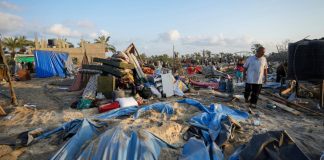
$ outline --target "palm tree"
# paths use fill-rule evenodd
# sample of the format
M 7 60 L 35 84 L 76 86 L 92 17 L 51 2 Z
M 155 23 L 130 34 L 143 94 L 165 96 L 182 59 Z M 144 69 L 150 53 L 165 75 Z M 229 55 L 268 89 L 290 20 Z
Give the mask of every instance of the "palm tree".
M 95 40 L 94 39 L 95 43 L 100 43 L 105 44 L 106 48 L 106 50 L 111 51 L 114 53 L 116 53 L 116 48 L 112 45 L 108 43 L 108 42 L 110 38 L 110 36 L 107 36 L 107 37 L 103 35 L 101 36 L 100 36 L 96 39 Z
M 34 48 L 35 43 L 33 41 L 29 40 L 27 40 L 25 36 L 20 36 L 16 38 L 18 39 L 17 40 L 19 44 L 20 45 L 18 45 L 20 49 L 19 51 L 21 52 L 25 52 L 26 51 L 26 47 L 29 46 L 33 46 Z
M 11 56 L 12 58 L 15 57 L 16 51 L 16 49 L 20 47 L 21 43 L 19 43 L 18 38 L 19 37 L 5 37 L 3 41 L 3 45 L 11 51 Z

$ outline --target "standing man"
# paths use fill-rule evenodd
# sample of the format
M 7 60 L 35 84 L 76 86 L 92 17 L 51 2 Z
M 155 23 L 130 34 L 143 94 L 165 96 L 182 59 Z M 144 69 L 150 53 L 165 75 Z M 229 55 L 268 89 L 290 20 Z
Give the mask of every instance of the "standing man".
M 244 95 L 246 103 L 250 102 L 250 107 L 255 108 L 257 103 L 258 97 L 261 91 L 262 85 L 262 83 L 266 83 L 267 71 L 268 66 L 266 58 L 264 56 L 265 52 L 265 48 L 261 46 L 257 48 L 257 52 L 254 56 L 250 56 L 246 61 L 244 65 L 244 80 L 246 80 L 245 89 Z

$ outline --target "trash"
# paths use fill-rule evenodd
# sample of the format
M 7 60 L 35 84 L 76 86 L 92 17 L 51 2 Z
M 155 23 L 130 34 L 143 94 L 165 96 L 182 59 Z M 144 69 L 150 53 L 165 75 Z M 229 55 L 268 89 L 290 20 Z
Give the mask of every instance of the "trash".
M 224 98 L 228 98 L 232 96 L 230 94 L 217 91 L 214 91 L 213 94 L 218 97 Z
M 153 95 L 153 94 L 150 87 L 147 87 L 145 85 L 141 91 L 139 91 L 140 96 L 144 98 L 144 99 L 148 99 L 152 97 Z
M 91 107 L 93 100 L 87 99 L 81 99 L 77 104 L 77 109 L 86 109 Z
M 114 109 L 119 108 L 119 102 L 114 102 L 106 104 L 105 104 L 98 107 L 99 114 L 100 113 L 101 113 L 109 111 Z
M 9 115 L 5 117 L 4 116 L 4 120 L 8 120 L 12 119 L 13 116 L 11 115 Z
M 118 88 L 117 90 L 113 91 L 112 95 L 112 99 L 115 100 L 118 98 L 124 98 L 125 96 L 125 91 Z
M 136 100 L 132 97 L 129 97 L 125 98 L 117 98 L 116 101 L 118 101 L 121 108 L 127 107 L 138 106 L 138 104 Z
M 188 90 L 188 88 L 181 80 L 177 80 L 175 84 L 174 85 L 174 91 L 175 95 L 180 96 L 184 96 L 184 93 L 182 93 Z
M 260 126 L 261 125 L 261 121 L 258 119 L 257 119 L 253 121 L 253 125 L 256 126 Z
M 170 97 L 174 95 L 173 85 L 174 83 L 174 78 L 172 74 L 170 73 L 166 74 L 162 74 L 161 76 L 162 80 L 162 85 L 163 93 L 167 96 L 165 97 Z
M 96 98 L 97 99 L 101 99 L 99 100 L 104 99 L 107 98 L 100 92 L 98 92 Z
M 276 107 L 276 105 L 271 103 L 269 103 L 265 106 L 268 107 L 270 109 L 275 109 Z
M 160 92 L 153 86 L 150 86 L 151 92 L 159 98 L 162 98 L 162 96 Z
M 190 79 L 190 84 L 193 84 L 191 85 L 204 88 L 208 88 L 217 89 L 219 88 L 219 83 L 209 82 L 201 82 L 195 81 Z
M 24 107 L 31 108 L 36 108 L 36 105 L 35 104 L 31 104 L 27 103 L 28 104 L 24 104 Z

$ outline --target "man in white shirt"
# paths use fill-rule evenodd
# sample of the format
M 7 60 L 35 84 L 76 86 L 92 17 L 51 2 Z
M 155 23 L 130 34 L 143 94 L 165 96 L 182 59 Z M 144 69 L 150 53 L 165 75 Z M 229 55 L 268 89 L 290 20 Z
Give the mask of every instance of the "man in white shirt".
M 258 97 L 261 91 L 262 85 L 264 83 L 266 83 L 267 71 L 268 66 L 266 58 L 264 57 L 265 49 L 265 48 L 261 46 L 257 49 L 257 53 L 254 55 L 249 57 L 246 61 L 243 67 L 245 68 L 244 71 L 244 80 L 246 80 L 244 96 L 247 103 L 250 102 L 250 107 L 251 107 L 255 108 L 257 103 Z

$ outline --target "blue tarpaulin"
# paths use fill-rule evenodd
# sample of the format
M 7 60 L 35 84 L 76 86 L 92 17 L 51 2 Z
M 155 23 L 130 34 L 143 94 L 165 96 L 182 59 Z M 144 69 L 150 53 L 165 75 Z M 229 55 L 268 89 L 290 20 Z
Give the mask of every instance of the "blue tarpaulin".
M 66 77 L 65 64 L 68 58 L 68 54 L 59 52 L 49 51 L 35 50 L 34 53 L 36 69 L 36 76 L 39 78 L 43 78 L 55 76 Z
M 139 117 L 144 112 L 150 110 L 154 110 L 161 113 L 165 113 L 171 117 L 174 113 L 174 107 L 169 103 L 157 103 L 139 108 L 135 107 L 121 108 L 88 118 L 74 120 L 66 123 L 59 127 L 36 138 L 38 140 L 49 137 L 54 134 L 63 134 L 63 138 L 67 138 L 71 137 L 52 158 L 53 160 L 64 159 L 128 159 L 158 159 L 162 148 L 174 149 L 175 147 L 167 143 L 158 137 L 147 131 L 143 130 L 126 133 L 120 126 L 110 127 L 106 120 L 116 118 L 120 118 L 124 116 L 131 116 L 135 119 Z M 224 156 L 218 144 L 223 142 L 218 139 L 225 135 L 225 139 L 229 131 L 224 124 L 228 122 L 228 115 L 234 119 L 239 120 L 243 120 L 249 117 L 247 113 L 232 109 L 225 106 L 216 104 L 209 107 L 203 105 L 197 101 L 190 99 L 184 99 L 178 103 L 184 103 L 195 106 L 200 109 L 202 113 L 192 117 L 189 123 L 194 126 L 198 126 L 204 128 L 202 132 L 204 134 L 202 139 L 190 138 L 188 142 L 183 146 L 183 151 L 179 159 L 212 159 L 217 160 L 224 159 Z M 223 133 L 225 130 L 226 134 Z
M 208 107 L 204 106 L 199 102 L 195 100 L 191 99 L 185 99 L 177 102 L 181 103 L 185 103 L 196 107 L 204 112 L 195 116 L 191 118 L 190 123 L 192 125 L 201 128 L 201 131 L 204 142 L 200 140 L 196 140 L 192 138 L 185 144 L 184 149 L 180 158 L 182 160 L 193 160 L 198 159 L 211 160 L 209 159 L 216 160 L 220 160 L 224 159 L 222 152 L 218 145 L 222 145 L 229 137 L 231 133 L 231 124 L 229 121 L 229 116 L 238 121 L 247 119 L 249 115 L 245 112 L 230 108 L 221 104 L 213 104 Z M 193 154 L 192 150 L 198 150 L 200 151 Z M 207 150 L 210 156 L 206 156 L 206 152 Z M 205 143 L 207 145 L 201 145 Z

